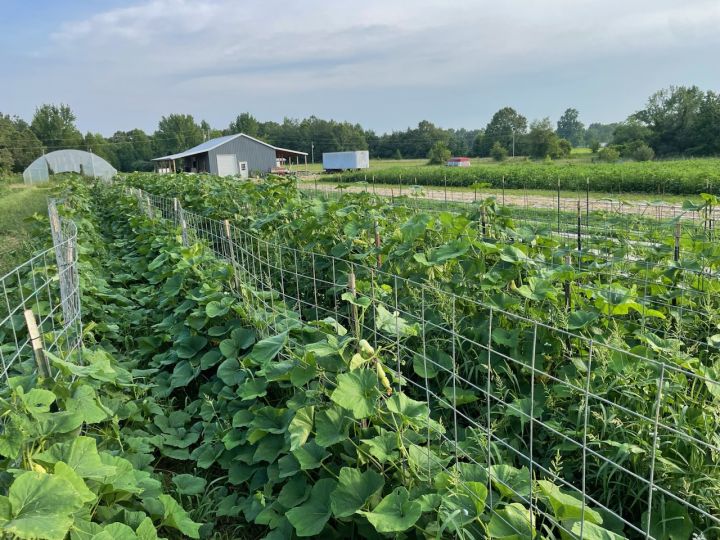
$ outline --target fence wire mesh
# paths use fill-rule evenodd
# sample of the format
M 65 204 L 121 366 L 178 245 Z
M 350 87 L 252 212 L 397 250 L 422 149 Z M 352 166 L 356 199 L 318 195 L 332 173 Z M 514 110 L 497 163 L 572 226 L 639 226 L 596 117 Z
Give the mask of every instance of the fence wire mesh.
M 77 258 L 77 228 L 73 221 L 61 218 L 58 214 L 56 200 L 50 200 L 48 204 L 53 247 L 39 253 L 0 278 L 0 376 L 5 382 L 11 376 L 31 373 L 37 371 L 45 376 L 50 374 L 49 364 L 45 354 L 52 353 L 63 357 L 75 352 L 81 353 L 82 328 Z
M 720 532 L 720 416 L 717 412 L 720 384 L 714 373 L 686 360 L 661 353 L 642 355 L 604 339 L 595 339 L 424 283 L 419 283 L 366 265 L 265 240 L 226 221 L 218 221 L 183 210 L 178 201 L 132 189 L 141 211 L 177 225 L 186 244 L 201 242 L 233 266 L 236 289 L 264 326 L 264 336 L 286 329 L 288 318 L 339 324 L 386 352 L 394 386 L 426 404 L 436 421 L 427 421 L 428 439 L 450 448 L 454 463 L 439 461 L 427 447 L 428 478 L 443 470 L 450 474 L 474 465 L 485 471 L 491 510 L 494 496 L 509 493 L 530 511 L 536 527 L 550 524 L 569 538 L 597 538 L 590 529 L 600 521 L 619 524 L 630 537 L 666 539 L 671 529 L 688 516 L 699 530 Z M 566 522 L 539 504 L 544 480 L 549 480 L 583 503 Z M 505 462 L 521 468 L 521 477 L 506 475 Z M 617 496 L 620 485 L 635 495 L 631 500 Z M 524 530 L 516 538 L 530 538 Z M 468 497 L 478 496 L 468 487 Z

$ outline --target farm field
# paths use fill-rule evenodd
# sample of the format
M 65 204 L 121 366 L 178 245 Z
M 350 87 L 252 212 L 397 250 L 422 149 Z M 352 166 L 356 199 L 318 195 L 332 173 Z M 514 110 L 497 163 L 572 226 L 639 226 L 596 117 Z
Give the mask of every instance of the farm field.
M 461 206 L 414 205 L 361 192 L 320 199 L 286 178 L 250 183 L 201 175 L 130 174 L 111 186 L 69 177 L 57 186 L 65 218 L 77 222 L 85 352 L 81 367 L 73 356 L 50 358 L 59 380 L 28 378 L 22 387 L 6 387 L 6 399 L 22 405 L 13 412 L 23 437 L 19 450 L 0 434 L 6 469 L 18 454 L 26 471 L 9 487 L 14 498 L 37 482 L 54 482 L 69 502 L 49 507 L 56 531 L 81 530 L 119 534 L 236 538 L 543 538 L 650 538 L 670 540 L 717 536 L 720 512 L 717 433 L 720 387 L 718 299 L 720 255 L 707 213 L 717 201 L 708 197 L 694 207 L 695 218 L 682 223 L 635 215 L 588 214 L 578 236 L 571 235 L 574 214 L 563 214 L 557 231 L 554 212 L 517 216 L 488 199 Z M 28 429 L 30 419 L 55 414 L 73 430 L 80 427 L 95 462 L 67 477 L 68 431 Z M 18 518 L 0 528 L 25 538 L 33 535 Z M 75 413 L 80 398 L 96 403 L 82 418 Z M 0 325 L 4 355 L 11 351 L 7 329 Z M 15 369 L 27 376 L 33 369 L 31 356 Z M 116 475 L 103 490 L 97 475 Z
M 8 183 L 0 183 L 0 276 L 28 258 L 47 238 L 39 240 L 38 235 L 42 234 L 39 230 L 30 220 L 33 214 L 46 214 L 48 189 L 43 187 L 26 187 L 21 184 L 6 182 Z
M 370 171 L 399 167 L 406 168 L 428 167 L 426 158 L 406 159 L 376 159 L 371 157 L 370 162 Z M 568 158 L 556 160 L 556 163 L 569 163 L 590 162 L 592 155 L 589 148 L 573 148 L 571 155 Z M 470 161 L 475 165 L 498 166 L 502 164 L 490 158 L 485 158 L 473 157 Z M 323 171 L 322 164 L 322 155 L 316 156 L 316 163 L 308 163 L 307 170 L 314 173 L 320 173 Z M 527 158 L 523 156 L 519 156 L 515 158 L 509 156 L 504 163 L 527 163 Z M 302 171 L 306 169 L 305 164 L 298 166 L 292 168 Z
M 676 195 L 696 195 L 704 192 L 713 193 L 720 191 L 720 160 L 713 158 L 706 159 L 611 163 L 589 163 L 578 160 L 571 160 L 565 163 L 555 162 L 548 163 L 527 161 L 523 162 L 484 163 L 465 168 L 454 168 L 442 166 L 388 166 L 369 170 L 329 175 L 328 179 L 338 183 L 345 182 L 374 181 L 379 184 L 470 186 L 476 183 L 488 183 L 494 188 L 541 190 L 556 190 L 559 182 L 561 190 L 574 191 L 584 191 L 589 181 L 591 191 L 615 194 L 640 193 L 653 196 Z

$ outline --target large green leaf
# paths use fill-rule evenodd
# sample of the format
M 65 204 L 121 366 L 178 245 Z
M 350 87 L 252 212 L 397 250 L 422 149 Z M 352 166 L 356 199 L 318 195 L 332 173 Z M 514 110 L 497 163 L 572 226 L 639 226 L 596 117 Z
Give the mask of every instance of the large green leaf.
M 303 504 L 292 509 L 287 512 L 286 516 L 295 529 L 297 536 L 302 537 L 306 537 L 318 535 L 324 528 L 331 515 L 330 497 L 337 484 L 334 479 L 320 479 L 313 487 L 308 501 Z
M 315 440 L 311 440 L 302 446 L 292 451 L 292 454 L 299 464 L 301 470 L 308 470 L 320 467 L 323 460 L 330 455 L 324 448 L 315 442 Z
M 104 464 L 97 450 L 95 438 L 81 436 L 76 438 L 71 442 L 57 443 L 44 452 L 35 455 L 33 460 L 46 464 L 53 464 L 62 460 L 82 478 L 86 479 L 101 480 L 116 473 L 116 467 Z
M 396 311 L 392 313 L 385 308 L 381 303 L 376 306 L 376 316 L 375 325 L 377 329 L 391 336 L 408 337 L 419 335 L 419 325 L 416 323 L 410 324 Z
M 78 413 L 82 415 L 85 422 L 89 424 L 99 423 L 108 418 L 111 413 L 99 400 L 94 389 L 87 385 L 79 386 L 73 395 L 73 397 L 66 400 L 66 410 Z
M 190 519 L 185 510 L 169 495 L 162 494 L 158 497 L 163 507 L 163 526 L 173 528 L 178 530 L 185 535 L 191 538 L 198 539 L 200 524 L 196 523 Z
M 84 503 L 94 502 L 98 497 L 89 489 L 84 481 L 75 471 L 62 461 L 55 463 L 54 470 L 53 472 L 55 476 L 68 480 Z
M 534 518 L 528 508 L 519 503 L 512 503 L 499 510 L 495 510 L 492 514 L 488 528 L 489 536 L 494 539 L 501 540 L 528 540 L 534 538 L 536 533 L 534 525 Z
M 491 477 L 493 485 L 503 497 L 511 498 L 524 498 L 529 497 L 531 487 L 529 473 L 526 467 L 519 469 L 507 464 L 500 464 L 491 466 Z
M 373 470 L 369 470 L 362 472 L 358 469 L 348 467 L 344 467 L 340 470 L 338 486 L 332 494 L 332 498 L 331 505 L 333 513 L 336 517 L 346 517 L 351 515 L 362 508 L 370 497 L 383 488 L 384 484 L 384 480 L 382 476 Z
M 50 411 L 50 407 L 56 398 L 55 394 L 49 390 L 34 388 L 27 393 L 22 392 L 22 388 L 18 388 L 18 394 L 24 406 L 30 414 L 35 415 L 43 413 L 47 413 Z
M 409 529 L 415 524 L 422 514 L 422 508 L 419 502 L 410 500 L 409 493 L 405 487 L 398 487 L 391 493 L 382 499 L 378 505 L 370 512 L 362 512 L 379 533 L 396 533 L 405 531 Z
M 257 364 L 262 365 L 270 361 L 278 355 L 288 341 L 288 333 L 284 332 L 279 334 L 262 340 L 256 343 L 253 347 L 247 358 Z
M 332 407 L 316 413 L 315 418 L 316 439 L 317 444 L 323 447 L 331 446 L 347 439 L 351 421 L 342 410 L 336 407 Z
M 179 494 L 186 495 L 197 495 L 204 492 L 207 481 L 203 478 L 188 474 L 173 475 L 172 481 L 175 485 Z
M 378 388 L 378 380 L 377 375 L 374 371 L 368 370 L 358 370 L 348 373 L 341 374 L 337 378 L 337 386 L 331 395 L 331 399 L 340 406 L 351 411 L 356 419 L 360 419 L 368 417 L 374 413 L 376 401 L 380 395 Z
M 573 523 L 571 531 L 578 538 L 585 540 L 626 540 L 627 537 L 620 535 L 593 523 L 588 521 L 584 523 L 578 521 Z M 690 531 L 682 536 L 671 537 L 669 536 L 656 536 L 651 530 L 651 538 L 661 540 L 688 540 L 692 532 L 692 523 L 690 523 Z
M 599 513 L 585 505 L 582 500 L 562 492 L 558 486 L 546 480 L 539 480 L 538 485 L 541 494 L 546 497 L 552 507 L 556 518 L 561 521 L 570 520 L 583 520 L 596 524 L 602 524 L 602 518 Z
M 688 508 L 677 502 L 669 500 L 664 502 L 662 505 L 654 506 L 651 516 L 650 533 L 651 537 L 660 540 L 688 540 L 692 534 L 693 530 L 693 523 L 688 513 Z M 647 529 L 648 523 L 648 512 L 642 514 L 642 525 L 643 529 Z
M 203 349 L 207 343 L 207 338 L 195 335 L 186 335 L 175 342 L 174 348 L 178 358 L 185 359 L 190 359 L 195 357 L 197 353 Z
M 2 525 L 2 531 L 8 534 L 27 539 L 35 538 L 50 540 L 63 540 L 73 522 L 72 514 L 82 508 L 83 500 L 69 481 L 63 477 L 32 471 L 28 471 L 19 475 L 9 488 L 8 499 L 11 509 L 11 519 Z
M 295 415 L 291 421 L 288 429 L 290 441 L 290 451 L 294 450 L 305 444 L 312 430 L 313 425 L 314 407 L 312 406 L 307 406 L 296 411 Z
M 131 527 L 123 523 L 115 522 L 104 527 L 102 531 L 92 536 L 91 540 L 137 540 L 138 537 Z

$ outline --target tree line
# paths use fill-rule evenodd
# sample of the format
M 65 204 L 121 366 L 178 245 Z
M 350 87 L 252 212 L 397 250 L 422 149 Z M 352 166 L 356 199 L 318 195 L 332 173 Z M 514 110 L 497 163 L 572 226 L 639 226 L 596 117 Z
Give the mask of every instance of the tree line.
M 720 154 L 720 94 L 694 86 L 665 88 L 649 97 L 645 106 L 622 122 L 606 124 L 592 123 L 585 127 L 576 108 L 568 108 L 554 125 L 548 118 L 531 121 L 511 107 L 503 107 L 495 113 L 483 129 L 443 129 L 424 119 L 415 127 L 383 134 L 364 129 L 360 124 L 321 119 L 314 116 L 300 120 L 287 118 L 281 123 L 271 121 L 263 122 L 248 113 L 241 113 L 224 129 L 213 128 L 204 120 L 197 122 L 190 114 L 172 114 L 162 117 L 154 133 L 146 133 L 142 130 L 118 131 L 109 137 L 89 132 L 83 135 L 76 126 L 76 116 L 68 105 L 45 104 L 37 108 L 31 121 L 0 114 L 0 172 L 21 171 L 42 153 L 64 148 L 89 149 L 122 171 L 152 169 L 152 158 L 181 151 L 214 137 L 242 132 L 277 146 L 305 151 L 318 162 L 324 152 L 351 150 L 368 150 L 373 158 L 427 158 L 440 163 L 450 155 L 490 157 L 500 160 L 512 155 L 554 159 L 568 156 L 572 147 L 588 146 L 603 159 L 613 160 L 623 157 L 641 160 L 677 156 L 695 157 Z

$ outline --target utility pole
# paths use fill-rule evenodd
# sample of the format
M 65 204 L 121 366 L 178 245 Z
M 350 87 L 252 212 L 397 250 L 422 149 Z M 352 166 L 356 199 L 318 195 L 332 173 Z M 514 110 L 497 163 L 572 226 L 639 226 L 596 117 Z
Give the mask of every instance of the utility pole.
M 513 127 L 512 132 L 512 156 L 514 159 L 515 155 L 515 131 Z
M 311 141 L 311 160 L 314 165 L 314 141 Z

